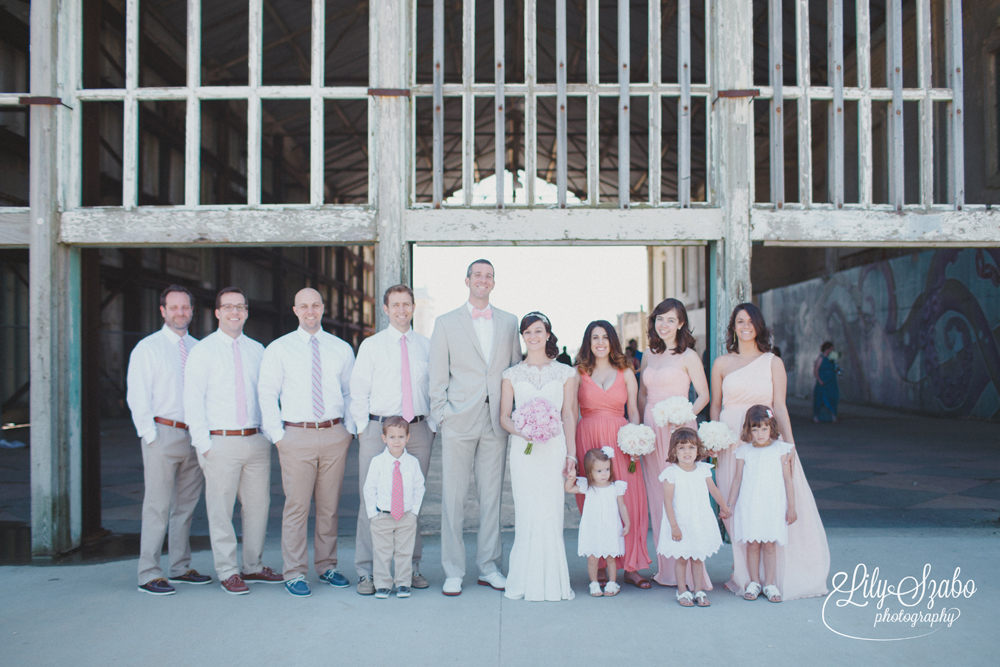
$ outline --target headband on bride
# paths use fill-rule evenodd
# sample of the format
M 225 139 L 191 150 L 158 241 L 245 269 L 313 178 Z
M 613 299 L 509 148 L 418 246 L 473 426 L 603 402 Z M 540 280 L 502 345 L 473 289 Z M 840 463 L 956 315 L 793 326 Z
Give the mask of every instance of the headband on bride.
M 609 446 L 604 446 L 600 449 L 609 459 L 614 459 L 614 449 Z
M 524 316 L 527 317 L 535 316 L 545 322 L 545 324 L 551 326 L 550 322 L 545 315 L 537 311 L 533 311 Z

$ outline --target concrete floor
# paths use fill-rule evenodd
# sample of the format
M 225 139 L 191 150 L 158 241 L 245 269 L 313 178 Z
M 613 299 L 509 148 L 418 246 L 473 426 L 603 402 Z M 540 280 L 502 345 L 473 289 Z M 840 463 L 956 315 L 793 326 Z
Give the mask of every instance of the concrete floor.
M 256 586 L 248 597 L 225 596 L 216 585 L 182 588 L 176 596 L 160 599 L 135 592 L 135 537 L 113 538 L 51 566 L 0 566 L 0 663 L 13 665 L 98 664 L 376 664 L 591 665 L 625 660 L 644 664 L 659 660 L 735 660 L 749 664 L 930 664 L 995 665 L 1000 643 L 993 620 L 1000 611 L 1000 586 L 995 575 L 1000 513 L 1000 424 L 928 419 L 844 405 L 841 424 L 812 424 L 805 402 L 790 405 L 800 454 L 828 532 L 832 559 L 831 576 L 865 566 L 893 585 L 908 575 L 919 578 L 928 564 L 932 580 L 957 578 L 976 583 L 972 597 L 938 599 L 930 611 L 926 600 L 908 611 L 947 612 L 956 619 L 950 627 L 875 622 L 877 600 L 863 606 L 835 604 L 843 595 L 782 603 L 746 602 L 724 591 L 732 556 L 728 546 L 707 562 L 715 587 L 711 609 L 680 609 L 669 587 L 642 591 L 629 587 L 613 600 L 587 597 L 585 560 L 575 557 L 576 508 L 567 496 L 567 548 L 576 600 L 562 604 L 510 601 L 469 579 L 460 598 L 442 597 L 439 538 L 440 450 L 436 450 L 428 487 L 424 572 L 433 586 L 407 600 L 376 600 L 322 586 L 311 572 L 312 598 L 293 599 L 278 586 Z M 105 423 L 103 444 L 104 526 L 120 536 L 138 533 L 142 491 L 141 456 L 127 422 Z M 26 450 L 0 450 L 0 521 L 22 521 L 28 517 Z M 355 458 L 351 457 L 341 510 L 341 569 L 353 580 L 353 532 L 358 503 Z M 275 458 L 266 563 L 280 569 L 280 514 L 283 501 Z M 212 573 L 203 503 L 194 522 L 195 568 Z M 475 506 L 468 511 L 469 572 L 473 572 Z M 502 520 L 507 528 L 514 523 L 508 483 Z M 902 603 L 889 598 L 883 608 L 899 612 Z M 504 532 L 504 547 L 508 551 L 514 534 Z

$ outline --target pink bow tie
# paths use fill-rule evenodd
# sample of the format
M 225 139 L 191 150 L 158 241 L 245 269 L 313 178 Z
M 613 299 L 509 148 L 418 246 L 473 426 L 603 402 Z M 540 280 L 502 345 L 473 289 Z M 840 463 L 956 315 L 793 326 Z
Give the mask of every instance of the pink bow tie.
M 483 318 L 487 320 L 492 320 L 492 309 L 490 308 L 483 310 L 473 307 L 472 312 L 472 319 Z

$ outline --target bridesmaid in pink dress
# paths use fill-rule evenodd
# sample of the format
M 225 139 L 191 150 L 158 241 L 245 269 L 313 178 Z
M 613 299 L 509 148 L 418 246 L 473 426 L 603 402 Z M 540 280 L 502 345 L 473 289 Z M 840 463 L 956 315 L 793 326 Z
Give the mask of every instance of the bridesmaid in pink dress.
M 636 403 L 637 385 L 630 363 L 623 353 L 614 327 L 606 321 L 598 320 L 588 324 L 578 356 L 578 368 L 581 378 L 578 393 L 578 403 L 581 417 L 576 428 L 577 458 L 581 461 L 588 450 L 608 445 L 615 450 L 613 469 L 616 480 L 628 482 L 624 500 L 631 522 L 630 532 L 625 536 L 625 556 L 618 561 L 625 571 L 624 581 L 641 587 L 644 580 L 637 571 L 650 565 L 647 543 L 648 517 L 645 506 L 646 498 L 642 474 L 638 467 L 634 473 L 628 473 L 630 457 L 621 452 L 617 445 L 618 430 L 627 423 L 639 423 L 639 414 Z M 584 496 L 577 493 L 577 504 L 582 514 Z M 599 567 L 604 568 L 603 559 Z
M 649 521 L 653 528 L 654 544 L 658 544 L 661 519 L 664 509 L 663 486 L 658 477 L 669 464 L 667 458 L 671 434 L 678 426 L 658 427 L 652 415 L 652 409 L 660 401 L 676 396 L 689 397 L 689 389 L 693 384 L 697 397 L 692 407 L 696 415 L 709 403 L 709 389 L 702 362 L 694 348 L 695 340 L 690 331 L 685 306 L 678 300 L 669 298 L 657 305 L 649 315 L 648 324 L 649 349 L 643 354 L 640 369 L 639 408 L 643 415 L 643 423 L 652 428 L 656 434 L 656 449 L 643 457 L 642 463 L 649 509 Z M 657 553 L 658 572 L 652 579 L 661 585 L 677 586 L 673 559 Z M 703 571 L 702 581 L 705 590 L 713 590 L 707 572 Z M 695 585 L 689 565 L 687 578 L 689 587 Z M 695 420 L 681 426 L 697 429 Z
M 741 434 L 746 411 L 755 404 L 771 407 L 777 420 L 782 440 L 794 444 L 786 403 L 787 376 L 782 360 L 771 352 L 771 336 L 760 310 L 751 303 L 743 303 L 734 308 L 728 328 L 726 342 L 728 353 L 715 360 L 712 370 L 712 399 L 710 411 L 711 419 L 724 421 L 735 434 Z M 795 449 L 793 449 L 793 485 L 798 518 L 788 529 L 788 541 L 785 547 L 777 546 L 776 582 L 784 600 L 824 595 L 828 592 L 826 582 L 830 564 L 830 555 L 825 531 L 812 493 L 804 474 Z M 736 470 L 735 450 L 739 447 L 739 443 L 718 453 L 717 485 L 723 496 L 728 499 Z M 741 597 L 751 579 L 747 565 L 745 545 L 733 544 L 734 572 L 726 587 Z M 731 535 L 732 518 L 724 522 Z

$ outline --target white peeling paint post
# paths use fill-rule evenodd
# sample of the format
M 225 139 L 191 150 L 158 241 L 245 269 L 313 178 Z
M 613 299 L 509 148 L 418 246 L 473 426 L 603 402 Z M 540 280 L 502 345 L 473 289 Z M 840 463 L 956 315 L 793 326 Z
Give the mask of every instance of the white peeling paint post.
M 72 262 L 73 252 L 58 243 L 59 219 L 59 197 L 58 170 L 60 150 L 58 139 L 60 123 L 69 122 L 68 111 L 58 106 L 38 105 L 30 107 L 30 222 L 29 226 L 30 368 L 31 440 L 30 444 L 31 524 L 32 555 L 38 557 L 51 556 L 71 550 L 80 544 L 81 497 L 79 484 L 80 424 L 79 399 L 79 337 L 73 335 L 74 318 L 70 296 L 79 285 L 79 265 Z M 65 16 L 56 0 L 36 0 L 31 7 L 31 95 L 61 97 L 58 78 L 60 49 L 56 37 L 56 22 Z
M 505 110 L 505 41 L 506 35 L 504 26 L 505 22 L 505 5 L 504 0 L 494 0 L 494 30 L 495 90 L 494 98 L 495 114 L 495 159 L 496 207 L 500 209 L 504 208 L 505 163 L 506 152 L 506 145 L 505 132 L 506 127 Z
M 712 66 L 715 71 L 712 109 L 713 129 L 716 133 L 717 195 L 723 218 L 723 240 L 715 244 L 714 268 L 713 319 L 715 327 L 713 358 L 724 352 L 725 327 L 733 307 L 751 298 L 750 267 L 750 214 L 753 167 L 753 132 L 752 97 L 718 97 L 718 91 L 752 89 L 752 68 L 753 56 L 751 3 L 740 0 L 718 0 L 714 5 L 713 23 L 715 34 Z
M 383 95 L 373 97 L 372 110 L 376 189 L 375 197 L 377 238 L 376 251 L 376 296 L 381 295 L 388 286 L 409 281 L 409 253 L 403 241 L 403 215 L 408 197 L 406 190 L 409 152 L 402 149 L 407 143 L 410 116 L 409 97 L 401 95 Z M 370 88 L 401 90 L 410 88 L 410 14 L 407 3 L 396 0 L 376 0 L 371 4 L 370 25 Z M 389 324 L 381 308 L 376 308 L 378 330 L 383 329 Z
M 618 196 L 620 208 L 630 208 L 630 74 L 630 0 L 618 0 L 618 68 L 619 90 L 618 141 Z

